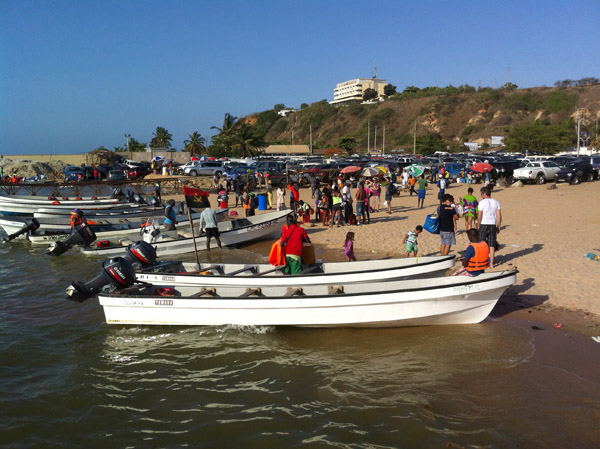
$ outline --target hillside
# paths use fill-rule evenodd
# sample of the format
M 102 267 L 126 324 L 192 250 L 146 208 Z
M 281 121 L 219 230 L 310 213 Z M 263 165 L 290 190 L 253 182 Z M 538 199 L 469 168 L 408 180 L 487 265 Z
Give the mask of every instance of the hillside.
M 255 123 L 266 132 L 266 141 L 290 144 L 293 129 L 293 144 L 309 144 L 311 124 L 312 126 L 313 146 L 322 148 L 335 147 L 339 137 L 355 137 L 358 149 L 364 151 L 367 147 L 368 125 L 370 121 L 371 143 L 373 147 L 375 129 L 377 125 L 377 149 L 381 148 L 384 126 L 386 151 L 403 147 L 411 148 L 415 126 L 417 137 L 435 133 L 439 133 L 448 145 L 459 147 L 466 141 L 490 144 L 491 135 L 506 135 L 511 129 L 539 120 L 555 123 L 577 118 L 577 110 L 581 107 L 582 129 L 589 129 L 592 136 L 596 136 L 596 121 L 600 115 L 600 85 L 581 87 L 550 88 L 546 87 L 508 90 L 488 88 L 434 96 L 407 95 L 407 93 L 395 94 L 382 103 L 371 105 L 352 104 L 348 106 L 333 107 L 323 100 L 280 118 L 274 110 L 253 114 L 245 118 L 249 122 Z

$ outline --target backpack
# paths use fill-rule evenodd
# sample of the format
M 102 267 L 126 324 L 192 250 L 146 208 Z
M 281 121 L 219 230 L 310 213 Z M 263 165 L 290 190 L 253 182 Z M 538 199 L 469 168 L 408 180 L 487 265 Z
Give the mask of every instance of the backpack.
M 255 195 L 253 195 L 251 199 L 250 204 L 251 208 L 254 209 L 258 208 L 259 204 L 258 197 Z
M 398 194 L 397 193 L 397 188 L 393 182 L 391 184 L 391 191 L 392 195 Z

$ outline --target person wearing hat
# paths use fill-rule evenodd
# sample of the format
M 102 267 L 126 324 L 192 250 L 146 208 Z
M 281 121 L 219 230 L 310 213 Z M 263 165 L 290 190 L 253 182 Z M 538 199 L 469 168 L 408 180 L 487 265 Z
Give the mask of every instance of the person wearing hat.
M 72 230 L 77 226 L 83 223 L 85 220 L 83 217 L 83 213 L 84 212 L 79 209 L 74 209 L 70 214 L 70 225 Z

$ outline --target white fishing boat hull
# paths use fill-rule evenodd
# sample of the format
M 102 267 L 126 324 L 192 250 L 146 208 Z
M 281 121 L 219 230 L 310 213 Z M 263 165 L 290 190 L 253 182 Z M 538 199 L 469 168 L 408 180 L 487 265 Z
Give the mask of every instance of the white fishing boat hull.
M 159 325 L 194 325 L 220 326 L 224 325 L 257 326 L 346 327 L 390 327 L 479 323 L 487 317 L 504 291 L 516 282 L 516 271 L 485 273 L 476 277 L 455 276 L 383 283 L 351 284 L 335 287 L 343 289 L 342 295 L 333 293 L 325 287 L 303 287 L 306 296 L 285 297 L 291 291 L 282 287 L 269 287 L 261 290 L 264 297 L 240 297 L 242 290 L 231 287 L 218 289 L 218 297 L 193 298 L 190 288 L 179 296 L 177 288 L 174 296 L 150 296 L 126 294 L 99 295 L 99 299 L 108 324 Z
M 139 218 L 135 219 L 129 217 L 120 223 L 116 224 L 104 222 L 108 220 L 90 220 L 98 224 L 91 227 L 95 234 L 97 241 L 108 239 L 121 238 L 125 238 L 141 240 L 141 225 L 143 220 Z M 32 244 L 49 245 L 56 241 L 65 239 L 71 231 L 70 226 L 63 227 L 64 233 L 50 234 L 30 234 L 26 237 Z M 189 217 L 185 215 L 176 216 L 176 220 L 179 222 L 178 227 L 181 231 L 188 232 L 190 227 Z M 155 226 L 162 227 L 164 222 L 164 217 L 146 216 L 150 222 L 154 222 Z M 217 212 L 217 218 L 221 221 L 227 214 L 229 209 L 219 209 Z M 123 226 L 123 229 L 118 229 L 106 231 L 99 231 L 96 229 L 102 229 L 117 225 Z M 201 212 L 197 212 L 191 215 L 193 221 L 197 221 L 200 218 Z M 43 229 L 50 229 L 46 225 L 42 225 Z
M 377 282 L 424 277 L 432 277 L 442 275 L 455 264 L 455 256 L 426 256 L 427 257 L 373 260 L 353 262 L 319 263 L 304 267 L 306 272 L 295 275 L 286 275 L 280 270 L 274 271 L 273 266 L 266 264 L 245 265 L 241 264 L 224 264 L 220 265 L 208 264 L 202 264 L 198 267 L 194 264 L 183 264 L 185 269 L 189 271 L 196 269 L 200 274 L 188 273 L 182 274 L 142 272 L 135 273 L 137 280 L 150 283 L 154 285 L 209 286 L 235 286 L 252 287 L 275 286 L 308 285 L 332 285 L 352 283 Z M 211 275 L 216 272 L 224 274 Z
M 41 208 L 49 209 L 67 212 L 77 208 L 85 212 L 92 211 L 120 210 L 127 209 L 131 210 L 139 207 L 139 205 L 133 204 L 118 205 L 109 203 L 87 204 L 67 205 L 61 204 L 53 205 L 53 206 L 34 204 L 0 203 L 0 215 L 11 216 L 17 215 L 32 216 Z
M 282 228 L 290 211 L 281 211 L 262 214 L 251 217 L 222 222 L 218 224 L 222 246 L 229 246 L 279 236 Z M 194 239 L 190 237 L 182 236 L 179 231 L 169 231 L 164 234 L 168 239 L 151 243 L 156 250 L 157 257 L 161 257 L 195 252 Z M 120 242 L 110 240 L 111 247 L 97 248 L 93 247 L 79 248 L 84 254 L 90 256 L 111 257 L 125 255 L 129 242 Z M 197 251 L 206 250 L 206 237 L 197 236 L 195 240 Z M 236 222 L 250 223 L 248 225 L 234 228 Z

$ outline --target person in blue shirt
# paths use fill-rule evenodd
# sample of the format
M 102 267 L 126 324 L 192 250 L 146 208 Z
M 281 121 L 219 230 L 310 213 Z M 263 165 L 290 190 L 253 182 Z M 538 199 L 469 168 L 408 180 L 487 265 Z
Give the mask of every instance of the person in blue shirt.
M 177 222 L 174 209 L 175 201 L 171 199 L 167 201 L 167 205 L 165 208 L 165 214 L 164 227 L 165 231 L 175 230 Z

